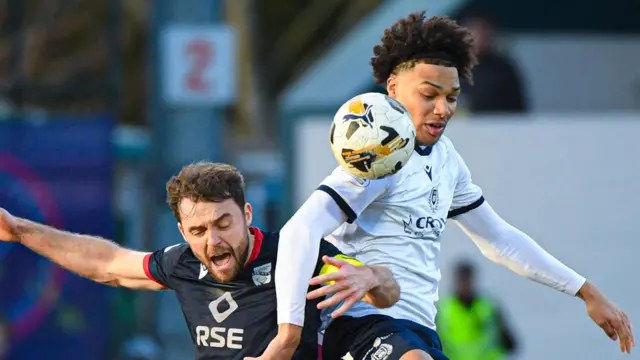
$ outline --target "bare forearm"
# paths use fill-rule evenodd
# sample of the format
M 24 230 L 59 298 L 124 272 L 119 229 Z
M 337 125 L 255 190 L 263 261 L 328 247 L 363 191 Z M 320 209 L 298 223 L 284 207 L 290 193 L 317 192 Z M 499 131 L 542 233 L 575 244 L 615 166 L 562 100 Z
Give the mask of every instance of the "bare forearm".
M 387 268 L 379 266 L 367 266 L 373 273 L 373 277 L 376 281 L 375 285 L 367 294 L 363 300 L 379 308 L 387 308 L 393 306 L 400 298 L 400 289 L 398 283 L 396 282 L 392 272 Z
M 586 281 L 576 294 L 576 296 L 586 302 L 592 301 L 593 299 L 600 300 L 605 299 L 605 295 L 594 285 L 588 281 Z
M 113 242 L 102 238 L 76 234 L 55 229 L 51 227 L 29 221 L 25 219 L 18 219 L 18 235 L 20 243 L 61 266 L 81 276 L 103 283 L 111 283 L 115 281 L 115 276 L 109 272 L 109 265 L 123 249 Z

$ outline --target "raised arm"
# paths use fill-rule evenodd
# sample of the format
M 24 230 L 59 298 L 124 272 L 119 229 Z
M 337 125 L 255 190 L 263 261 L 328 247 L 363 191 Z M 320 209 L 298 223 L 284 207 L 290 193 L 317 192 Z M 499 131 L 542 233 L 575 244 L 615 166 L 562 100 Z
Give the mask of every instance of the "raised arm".
M 10 242 L 18 242 L 72 272 L 100 283 L 116 286 L 121 286 L 133 289 L 162 290 L 163 286 L 149 279 L 145 272 L 144 261 L 147 253 L 134 251 L 123 248 L 112 242 L 103 238 L 71 233 L 53 228 L 48 226 L 13 216 L 4 209 L 0 209 L 0 240 Z

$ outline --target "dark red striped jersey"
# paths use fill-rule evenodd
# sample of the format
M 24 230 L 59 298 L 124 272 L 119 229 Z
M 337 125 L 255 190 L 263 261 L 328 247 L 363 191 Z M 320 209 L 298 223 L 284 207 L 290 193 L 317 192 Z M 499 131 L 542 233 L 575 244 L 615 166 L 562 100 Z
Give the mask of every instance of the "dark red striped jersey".
M 277 307 L 274 275 L 276 263 L 279 237 L 277 233 L 263 232 L 256 228 L 249 228 L 255 239 L 249 260 L 234 281 L 226 283 L 217 282 L 194 255 L 188 244 L 183 243 L 167 247 L 145 256 L 144 264 L 145 272 L 150 279 L 175 292 L 180 304 L 196 350 L 196 360 L 221 360 L 242 359 L 246 356 L 258 356 L 262 354 L 270 342 L 277 335 Z M 317 332 L 320 326 L 320 315 L 316 301 L 307 301 L 302 340 L 294 359 L 299 360 L 313 360 L 318 358 L 318 343 Z M 323 239 L 315 273 L 319 274 L 324 265 L 321 259 L 322 255 L 335 256 L 340 254 L 339 250 Z

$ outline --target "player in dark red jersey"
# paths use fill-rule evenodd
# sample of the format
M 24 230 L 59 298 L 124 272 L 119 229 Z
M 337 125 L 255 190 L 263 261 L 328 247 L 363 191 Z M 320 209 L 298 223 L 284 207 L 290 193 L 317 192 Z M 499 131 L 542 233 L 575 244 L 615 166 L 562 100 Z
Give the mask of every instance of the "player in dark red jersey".
M 239 171 L 230 165 L 202 162 L 185 167 L 167 183 L 168 203 L 178 222 L 178 227 L 186 242 L 167 247 L 152 253 L 139 252 L 123 248 L 105 239 L 61 231 L 14 216 L 0 208 L 0 240 L 19 242 L 73 272 L 101 283 L 135 289 L 175 290 L 196 348 L 197 359 L 241 359 L 262 354 L 271 342 L 278 343 L 277 334 L 287 329 L 278 329 L 274 275 L 278 245 L 278 234 L 265 232 L 251 227 L 252 211 L 250 204 L 245 201 L 244 180 Z M 315 268 L 317 275 L 334 272 L 329 278 L 338 280 L 331 286 L 380 307 L 389 307 L 399 299 L 399 288 L 390 271 L 383 267 L 365 266 L 343 255 L 328 242 L 323 241 L 319 259 Z M 317 331 L 320 325 L 318 299 L 307 303 L 305 325 L 294 358 L 302 360 L 316 359 L 318 354 Z

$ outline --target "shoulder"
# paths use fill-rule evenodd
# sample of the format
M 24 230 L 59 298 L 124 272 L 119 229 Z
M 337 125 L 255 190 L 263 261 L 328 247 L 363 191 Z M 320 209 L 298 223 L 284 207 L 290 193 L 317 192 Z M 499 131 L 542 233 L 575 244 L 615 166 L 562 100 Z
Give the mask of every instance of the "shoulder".
M 366 188 L 370 184 L 371 180 L 361 178 L 353 175 L 344 170 L 342 167 L 338 166 L 325 178 L 321 185 L 336 186 L 343 188 Z
M 438 148 L 438 150 L 444 153 L 449 155 L 453 154 L 457 154 L 457 152 L 453 143 L 451 139 L 446 136 L 443 135 L 440 139 L 436 145 Z
M 269 260 L 276 259 L 277 257 L 278 246 L 280 237 L 278 232 L 274 232 L 264 231 L 256 227 L 250 227 L 249 230 L 254 237 L 254 243 L 250 254 L 248 254 L 250 263 L 256 260 Z
M 194 261 L 195 257 L 192 252 L 190 246 L 186 243 L 179 243 L 158 250 L 145 256 L 143 265 L 147 276 L 157 281 L 170 288 L 174 288 L 173 278 L 177 275 L 183 274 L 186 272 L 193 272 L 185 269 L 198 267 L 199 261 Z
M 466 168 L 466 164 L 464 164 L 464 160 L 455 147 L 452 141 L 447 136 L 442 136 L 440 140 L 437 145 L 439 144 L 442 155 L 446 164 L 453 169 L 457 169 L 462 172 L 469 172 Z
M 374 189 L 386 186 L 398 173 L 382 178 L 373 180 L 361 178 L 353 175 L 339 166 L 334 169 L 330 175 L 325 178 L 322 184 L 333 185 L 339 185 L 340 187 L 352 189 Z
M 259 251 L 259 254 L 249 254 L 250 259 L 252 258 L 257 261 L 264 260 L 272 260 L 277 259 L 279 240 L 280 240 L 280 236 L 279 232 L 270 232 L 262 231 L 256 228 L 251 228 L 254 233 L 257 231 L 261 234 L 261 239 L 260 244 L 255 240 L 253 252 Z M 332 244 L 324 239 L 321 239 L 320 246 L 320 254 L 333 256 L 335 254 L 339 253 L 339 250 Z M 256 250 L 256 246 L 260 246 L 260 250 Z
M 178 243 L 164 248 L 156 251 L 151 255 L 157 260 L 161 260 L 164 266 L 174 266 L 179 263 L 184 261 L 189 258 L 193 258 L 193 254 L 190 247 L 188 243 Z

